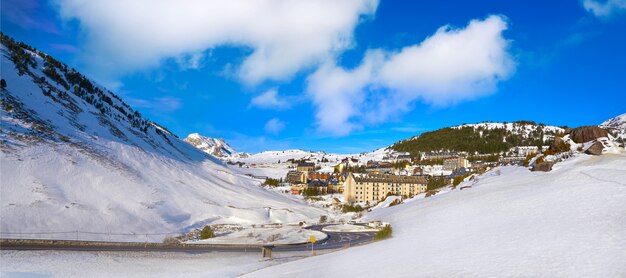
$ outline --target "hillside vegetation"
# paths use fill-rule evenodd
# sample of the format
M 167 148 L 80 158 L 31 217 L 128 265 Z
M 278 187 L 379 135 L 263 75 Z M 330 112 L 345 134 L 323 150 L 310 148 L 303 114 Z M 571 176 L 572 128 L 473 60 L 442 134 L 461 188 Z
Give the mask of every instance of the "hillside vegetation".
M 488 124 L 464 125 L 455 127 L 445 128 L 429 132 L 422 133 L 421 135 L 399 142 L 391 146 L 393 150 L 410 152 L 413 157 L 418 157 L 420 152 L 443 150 L 464 151 L 471 153 L 476 152 L 486 154 L 504 152 L 515 146 L 535 146 L 544 145 L 551 138 L 563 129 L 527 121 L 526 121 L 498 124 Z

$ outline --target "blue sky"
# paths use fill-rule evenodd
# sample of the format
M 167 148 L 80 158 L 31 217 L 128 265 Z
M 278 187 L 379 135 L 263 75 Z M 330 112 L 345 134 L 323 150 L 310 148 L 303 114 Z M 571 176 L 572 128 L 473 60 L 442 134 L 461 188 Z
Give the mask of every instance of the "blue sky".
M 596 125 L 609 118 L 626 112 L 626 0 L 592 1 L 496 1 L 392 1 L 358 0 L 336 1 L 261 1 L 255 2 L 223 1 L 101 1 L 58 0 L 49 2 L 30 0 L 2 0 L 2 32 L 48 53 L 108 87 L 148 118 L 165 126 L 181 137 L 197 132 L 207 136 L 224 138 L 238 151 L 258 152 L 264 150 L 294 148 L 344 153 L 370 151 L 429 130 L 463 123 L 526 120 L 555 125 Z

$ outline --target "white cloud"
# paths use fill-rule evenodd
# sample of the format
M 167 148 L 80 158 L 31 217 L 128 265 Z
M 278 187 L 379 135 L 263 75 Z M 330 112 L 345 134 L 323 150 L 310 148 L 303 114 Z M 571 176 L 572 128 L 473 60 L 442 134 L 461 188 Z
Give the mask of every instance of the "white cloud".
M 276 88 L 271 88 L 265 92 L 253 98 L 250 103 L 250 106 L 253 106 L 261 108 L 272 109 L 276 109 L 280 110 L 289 108 L 291 106 L 291 102 L 288 97 L 278 96 L 278 92 Z
M 373 15 L 378 5 L 378 0 L 303 0 L 299 1 L 267 0 L 248 1 L 244 0 L 187 0 L 179 1 L 157 0 L 140 0 L 134 1 L 112 0 L 89 1 L 81 0 L 55 0 L 60 14 L 65 20 L 78 20 L 87 40 L 84 61 L 91 70 L 105 78 L 117 74 L 157 66 L 165 59 L 178 59 L 220 46 L 250 47 L 251 52 L 236 69 L 240 78 L 250 84 L 255 84 L 264 80 L 285 80 L 297 72 L 336 55 L 353 44 L 353 30 L 363 16 Z
M 364 88 L 368 85 L 371 80 L 374 68 L 378 62 L 382 58 L 379 52 L 372 52 L 367 55 L 362 64 L 358 68 L 351 70 L 347 70 L 336 66 L 334 62 L 328 62 L 320 67 L 317 71 L 308 78 L 307 83 L 307 91 L 317 108 L 316 117 L 319 131 L 336 135 L 346 135 L 356 129 L 360 129 L 362 126 L 351 118 L 363 113 L 361 109 L 365 100 L 365 95 Z
M 327 62 L 307 79 L 307 91 L 317 108 L 316 117 L 319 131 L 335 135 L 345 135 L 365 125 L 383 122 L 408 112 L 415 101 L 420 100 L 435 106 L 444 106 L 486 95 L 494 91 L 498 82 L 506 79 L 514 72 L 515 64 L 508 50 L 509 42 L 501 34 L 507 27 L 506 20 L 500 16 L 490 16 L 483 20 L 472 20 L 465 28 L 455 29 L 449 26 L 441 27 L 432 35 L 419 44 L 406 47 L 397 52 L 389 52 L 382 50 L 370 50 L 357 68 L 349 70 L 338 67 L 332 62 Z
M 202 52 L 197 52 L 195 53 L 189 53 L 181 54 L 178 58 L 177 56 L 176 61 L 181 69 L 185 70 L 192 69 L 199 69 L 202 67 L 202 63 L 206 55 Z
M 285 128 L 286 124 L 286 123 L 276 118 L 271 118 L 265 125 L 265 131 L 272 134 L 277 134 L 279 133 Z
M 622 11 L 622 12 L 626 10 L 626 0 L 608 0 L 603 2 L 599 2 L 595 0 L 583 0 L 583 6 L 586 10 L 592 14 L 597 17 L 608 17 L 617 12 Z

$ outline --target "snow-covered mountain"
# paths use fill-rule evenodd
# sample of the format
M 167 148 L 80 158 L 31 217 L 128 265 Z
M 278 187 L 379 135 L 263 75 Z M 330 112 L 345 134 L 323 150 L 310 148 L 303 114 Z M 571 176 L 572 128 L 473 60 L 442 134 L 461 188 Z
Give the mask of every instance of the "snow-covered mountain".
M 201 150 L 209 154 L 213 155 L 217 157 L 224 157 L 233 155 L 237 152 L 225 142 L 224 139 L 218 138 L 212 138 L 201 135 L 197 133 L 193 133 L 188 135 L 188 137 L 184 139 L 184 141 Z
M 621 141 L 626 140 L 626 113 L 621 115 L 620 115 L 610 119 L 606 121 L 599 125 L 599 127 L 609 130 L 618 139 L 623 140 Z
M 603 128 L 616 129 L 626 130 L 626 113 L 623 114 L 615 117 L 608 120 L 607 120 L 601 124 L 599 126 Z
M 111 92 L 51 57 L 3 35 L 1 50 L 1 73 L 2 79 L 0 119 L 0 177 L 0 232 L 4 238 L 12 236 L 54 238 L 73 238 L 78 230 L 82 239 L 145 240 L 161 240 L 166 234 L 184 231 L 210 223 L 244 223 L 294 222 L 319 218 L 322 211 L 308 206 L 302 202 L 262 188 L 257 181 L 230 171 L 222 162 L 179 139 L 165 128 L 147 120 Z M 111 234 L 136 234 L 142 237 L 123 236 L 111 238 Z

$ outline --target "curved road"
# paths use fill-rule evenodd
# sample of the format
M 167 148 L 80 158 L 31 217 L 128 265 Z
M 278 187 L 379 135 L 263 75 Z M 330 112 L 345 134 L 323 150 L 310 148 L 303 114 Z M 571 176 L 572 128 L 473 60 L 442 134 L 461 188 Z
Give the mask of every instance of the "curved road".
M 247 246 L 203 245 L 183 245 L 169 246 L 161 244 L 117 244 L 113 243 L 109 245 L 105 243 L 91 244 L 74 244 L 70 241 L 67 241 L 68 244 L 50 244 L 38 243 L 30 244 L 7 242 L 3 242 L 0 246 L 0 250 L 57 250 L 80 251 L 111 251 L 160 252 L 184 252 L 193 253 L 216 252 L 259 252 L 262 246 Z M 374 232 L 324 232 L 329 236 L 322 241 L 314 243 L 313 250 L 319 250 L 337 249 L 362 244 L 371 241 L 376 233 Z M 271 249 L 276 252 L 311 251 L 311 243 L 306 244 L 285 245 L 280 245 Z M 308 227 L 314 230 L 320 230 L 326 225 Z

